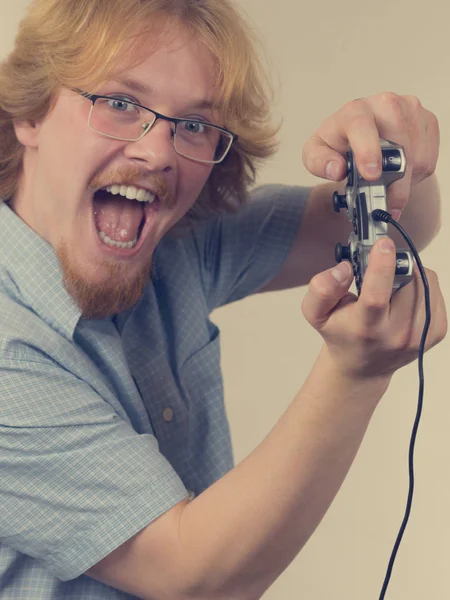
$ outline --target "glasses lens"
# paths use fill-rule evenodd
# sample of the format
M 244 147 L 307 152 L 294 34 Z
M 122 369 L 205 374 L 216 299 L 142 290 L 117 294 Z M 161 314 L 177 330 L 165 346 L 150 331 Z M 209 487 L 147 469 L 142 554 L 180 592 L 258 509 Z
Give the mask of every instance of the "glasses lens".
M 125 140 L 138 140 L 147 128 L 153 124 L 156 118 L 153 113 L 124 100 L 109 98 L 98 98 L 92 108 L 90 119 L 90 125 L 94 130 L 109 136 Z M 185 120 L 178 122 L 174 139 L 175 148 L 178 153 L 194 160 L 210 162 L 220 162 L 226 155 L 231 145 L 233 139 L 232 135 L 222 131 L 216 127 L 195 121 Z
M 230 147 L 232 140 L 232 135 L 222 131 L 216 127 L 194 121 L 181 121 L 177 125 L 174 143 L 177 152 L 187 157 L 197 160 L 211 162 L 220 162 L 226 155 Z
M 140 108 L 124 100 L 99 98 L 93 106 L 90 119 L 90 126 L 98 132 L 114 137 L 130 141 L 139 139 L 143 133 L 143 129 L 154 122 L 155 116 L 149 111 Z

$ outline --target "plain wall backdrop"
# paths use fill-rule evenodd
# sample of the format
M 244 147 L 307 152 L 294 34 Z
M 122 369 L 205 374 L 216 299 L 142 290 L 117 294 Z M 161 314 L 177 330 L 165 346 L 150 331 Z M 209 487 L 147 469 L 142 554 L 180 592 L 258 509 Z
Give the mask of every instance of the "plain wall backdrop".
M 283 117 L 280 152 L 260 171 L 259 183 L 313 184 L 320 182 L 306 171 L 301 162 L 302 145 L 321 122 L 348 101 L 386 91 L 419 96 L 424 106 L 437 114 L 441 128 L 441 149 L 437 172 L 443 200 L 442 231 L 422 256 L 426 266 L 438 272 L 447 305 L 450 298 L 449 242 L 450 226 L 448 166 L 450 162 L 450 113 L 449 38 L 450 6 L 446 0 L 413 3 L 409 0 L 366 2 L 354 0 L 303 2 L 296 0 L 236 0 L 239 7 L 249 16 L 262 40 L 276 77 L 278 94 L 274 114 Z M 407 461 L 408 447 L 417 404 L 418 379 L 416 363 L 398 373 L 375 414 L 353 466 L 332 507 L 303 551 L 266 594 L 263 600 L 345 600 L 378 598 L 391 551 L 404 513 L 408 484 Z M 231 424 L 236 461 L 240 461 L 261 442 L 302 385 L 322 344 L 319 336 L 305 321 L 300 310 L 304 288 L 255 296 L 216 311 L 213 318 L 221 329 L 222 355 L 227 409 Z M 425 360 L 426 390 L 423 415 L 416 447 L 416 488 L 411 518 L 401 545 L 386 598 L 398 600 L 450 599 L 450 473 L 449 398 L 450 338 L 428 353 Z M 9 52 L 27 0 L 0 0 L 0 59 Z

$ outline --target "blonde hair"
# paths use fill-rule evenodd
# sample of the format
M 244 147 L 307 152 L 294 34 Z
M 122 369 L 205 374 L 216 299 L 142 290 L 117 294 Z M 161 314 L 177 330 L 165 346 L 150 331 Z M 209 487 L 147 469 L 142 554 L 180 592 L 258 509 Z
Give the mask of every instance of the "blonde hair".
M 249 26 L 229 0 L 33 0 L 20 26 L 13 51 L 0 66 L 0 199 L 6 200 L 15 193 L 21 176 L 24 149 L 14 134 L 13 120 L 39 122 L 47 115 L 60 88 L 87 88 L 91 91 L 108 78 L 119 58 L 123 60 L 125 50 L 132 51 L 138 47 L 140 34 L 146 34 L 157 21 L 180 22 L 212 52 L 216 64 L 219 89 L 217 104 L 224 119 L 224 125 L 239 136 L 223 163 L 216 165 L 196 205 L 196 217 L 202 217 L 212 212 L 231 211 L 246 201 L 249 186 L 254 182 L 259 162 L 275 153 L 278 128 L 272 125 L 269 119 L 272 89 L 256 48 L 258 43 Z

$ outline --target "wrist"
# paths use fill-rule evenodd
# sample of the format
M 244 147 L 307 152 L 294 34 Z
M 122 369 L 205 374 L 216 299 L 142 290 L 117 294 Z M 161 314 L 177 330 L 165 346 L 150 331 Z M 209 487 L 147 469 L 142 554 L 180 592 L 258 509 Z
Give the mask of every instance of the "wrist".
M 386 391 L 392 378 L 392 374 L 369 375 L 365 376 L 355 375 L 351 369 L 344 368 L 341 361 L 336 361 L 324 343 L 305 385 L 305 390 L 315 395 L 324 394 L 334 396 L 347 404 L 355 401 L 359 407 L 373 411 Z

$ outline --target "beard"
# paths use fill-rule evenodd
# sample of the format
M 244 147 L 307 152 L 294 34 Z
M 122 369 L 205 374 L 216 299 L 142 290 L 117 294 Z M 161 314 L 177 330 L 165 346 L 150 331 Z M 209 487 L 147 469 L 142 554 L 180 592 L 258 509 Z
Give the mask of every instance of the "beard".
M 82 312 L 82 316 L 87 319 L 102 319 L 133 307 L 142 297 L 146 286 L 151 279 L 152 259 L 152 254 L 145 262 L 140 270 L 134 276 L 130 276 L 129 265 L 105 260 L 100 264 L 100 268 L 105 275 L 102 283 L 93 283 L 84 276 L 82 267 L 72 258 L 67 245 L 62 239 L 56 251 L 63 273 L 63 283 L 65 288 Z M 129 166 L 124 169 L 114 169 L 108 173 L 96 175 L 89 185 L 89 189 L 96 190 L 111 184 L 124 184 L 137 179 L 143 179 L 150 184 L 162 203 L 170 207 L 174 206 L 175 198 L 162 175 L 150 173 L 136 166 Z
M 80 309 L 84 318 L 89 319 L 102 319 L 128 309 L 135 305 L 143 297 L 144 289 L 151 277 L 152 257 L 149 258 L 135 276 L 130 277 L 128 265 L 102 261 L 101 268 L 106 274 L 103 283 L 92 283 L 83 276 L 83 269 L 72 260 L 66 243 L 62 241 L 57 250 L 57 254 L 62 270 L 64 287 Z

